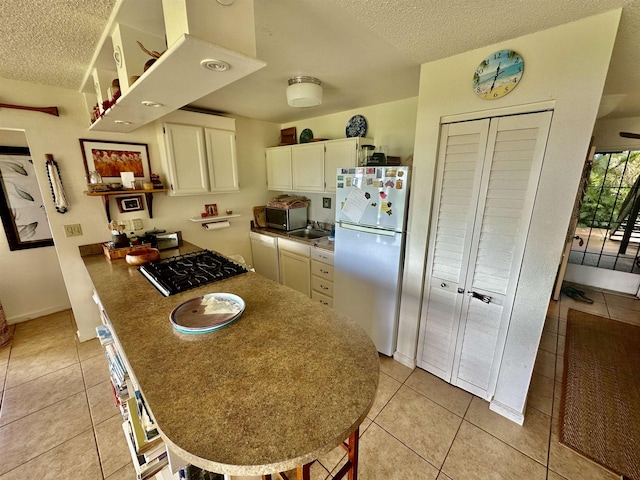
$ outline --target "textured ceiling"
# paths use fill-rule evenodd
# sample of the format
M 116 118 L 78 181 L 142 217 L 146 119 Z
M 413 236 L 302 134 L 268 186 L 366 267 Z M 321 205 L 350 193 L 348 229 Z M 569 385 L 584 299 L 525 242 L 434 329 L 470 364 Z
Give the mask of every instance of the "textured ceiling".
M 499 0 L 485 0 L 481 3 L 466 0 L 254 0 L 258 58 L 267 62 L 266 68 L 196 102 L 196 106 L 259 119 L 283 123 L 409 97 L 417 95 L 420 64 L 548 28 L 620 7 L 623 13 L 604 94 L 628 94 L 625 100 L 609 117 L 640 116 L 640 51 L 638 39 L 640 28 L 640 0 L 537 0 L 506 2 Z M 0 55 L 0 77 L 79 89 L 116 0 L 0 0 Z M 294 109 L 287 106 L 284 93 L 288 77 L 302 74 L 316 76 L 323 81 L 324 96 L 323 105 L 310 109 Z M 157 8 L 162 0 L 128 0 Z
M 0 77 L 23 80 L 32 82 L 78 89 L 91 59 L 106 22 L 113 8 L 115 0 L 0 0 L 0 59 Z

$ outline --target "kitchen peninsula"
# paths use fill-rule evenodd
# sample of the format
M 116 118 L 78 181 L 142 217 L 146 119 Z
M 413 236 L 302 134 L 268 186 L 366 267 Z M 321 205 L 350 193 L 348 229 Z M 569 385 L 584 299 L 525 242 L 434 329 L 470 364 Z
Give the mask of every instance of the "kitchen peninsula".
M 379 371 L 378 354 L 367 334 L 351 320 L 290 289 L 253 272 L 249 272 L 164 298 L 139 271 L 122 260 L 110 260 L 99 253 L 82 256 L 113 333 L 123 351 L 166 445 L 186 461 L 206 470 L 233 475 L 264 475 L 296 468 L 308 474 L 308 468 L 301 468 L 350 438 L 357 462 L 357 429 L 370 409 L 376 394 Z M 225 328 L 206 334 L 187 335 L 174 330 L 168 316 L 175 307 L 192 298 L 215 292 L 233 293 L 245 300 L 246 308 L 241 318 Z M 197 251 L 198 247 L 185 242 L 180 248 L 161 252 L 164 257 Z

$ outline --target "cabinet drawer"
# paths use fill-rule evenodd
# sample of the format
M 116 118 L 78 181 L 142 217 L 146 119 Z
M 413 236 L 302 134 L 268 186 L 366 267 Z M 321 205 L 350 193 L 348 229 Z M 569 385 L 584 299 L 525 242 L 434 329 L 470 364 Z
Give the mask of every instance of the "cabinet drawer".
M 280 237 L 278 240 L 278 246 L 279 250 L 283 250 L 294 253 L 300 255 L 308 257 L 310 256 L 310 246 L 307 244 L 287 239 Z
M 333 297 L 333 282 L 316 276 L 312 276 L 311 282 L 311 286 L 313 291 L 318 292 L 330 297 Z
M 311 260 L 311 274 L 328 280 L 333 281 L 334 273 L 334 269 L 333 265 L 322 263 L 316 260 Z
M 332 265 L 334 264 L 334 253 L 330 251 L 320 248 L 315 247 L 311 249 L 311 259 L 321 262 Z
M 314 291 L 313 291 L 311 296 L 312 300 L 317 301 L 322 304 L 331 307 L 333 307 L 333 298 L 330 297 L 321 293 Z

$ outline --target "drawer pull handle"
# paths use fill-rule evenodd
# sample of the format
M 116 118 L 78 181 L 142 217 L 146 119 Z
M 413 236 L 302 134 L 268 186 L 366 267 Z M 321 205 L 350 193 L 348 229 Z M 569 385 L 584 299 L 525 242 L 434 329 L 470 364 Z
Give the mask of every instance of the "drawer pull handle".
M 326 290 L 330 289 L 329 288 L 322 285 L 320 285 L 322 289 Z
M 320 269 L 320 272 L 324 274 L 328 274 L 330 272 Z
M 448 285 L 444 282 L 442 282 L 440 286 L 444 288 L 445 287 Z

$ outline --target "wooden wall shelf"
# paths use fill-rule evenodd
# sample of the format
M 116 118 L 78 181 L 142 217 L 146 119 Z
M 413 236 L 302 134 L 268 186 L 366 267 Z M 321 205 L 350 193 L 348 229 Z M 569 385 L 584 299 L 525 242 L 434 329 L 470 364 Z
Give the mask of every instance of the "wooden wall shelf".
M 84 192 L 87 196 L 102 197 L 108 222 L 111 222 L 110 205 L 109 197 L 113 196 L 120 196 L 136 194 L 144 194 L 149 214 L 149 218 L 153 218 L 153 212 L 152 208 L 153 202 L 153 193 L 160 193 L 169 191 L 165 188 L 164 189 L 142 190 L 124 190 L 116 191 L 112 190 L 99 192 Z

